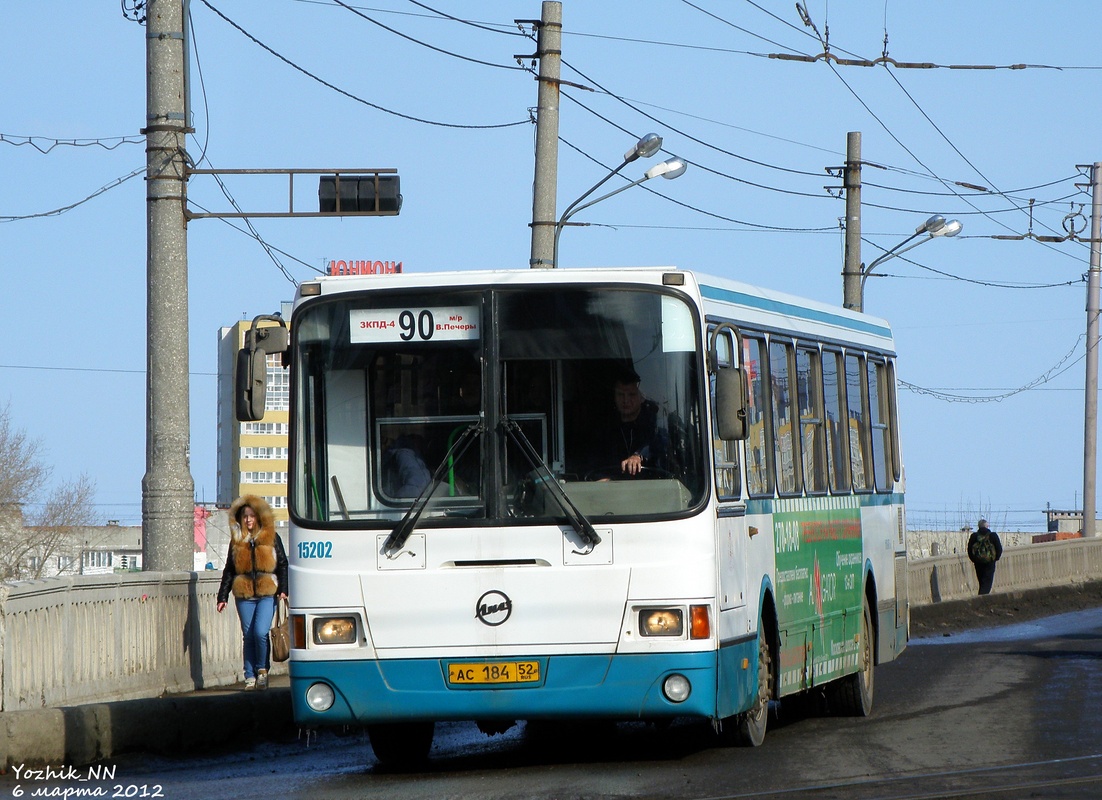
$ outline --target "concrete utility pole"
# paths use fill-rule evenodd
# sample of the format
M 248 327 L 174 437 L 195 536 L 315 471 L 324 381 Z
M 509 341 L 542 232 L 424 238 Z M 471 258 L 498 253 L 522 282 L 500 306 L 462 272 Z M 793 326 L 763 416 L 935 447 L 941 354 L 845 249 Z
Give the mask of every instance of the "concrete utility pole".
M 1087 303 L 1086 383 L 1085 390 L 1084 475 L 1084 498 L 1082 532 L 1084 537 L 1096 536 L 1096 483 L 1098 395 L 1098 365 L 1100 286 L 1100 271 L 1102 267 L 1102 194 L 1099 187 L 1102 182 L 1102 162 L 1096 162 L 1091 169 L 1092 215 L 1090 241 L 1090 268 L 1088 274 Z
M 189 463 L 189 365 L 185 139 L 186 61 L 184 0 L 149 0 L 146 27 L 147 87 L 147 115 L 144 133 L 147 144 L 147 470 L 143 480 L 143 571 L 193 571 L 194 486 Z
M 848 132 L 847 137 L 847 158 L 844 170 L 843 183 L 846 205 L 845 246 L 843 276 L 844 308 L 863 312 L 863 301 L 861 249 L 861 132 Z
M 559 122 L 562 12 L 561 2 L 543 1 L 536 54 L 539 60 L 538 99 L 536 126 L 535 168 L 533 192 L 533 208 L 530 268 L 554 268 L 554 237 L 556 222 L 557 188 L 557 161 Z

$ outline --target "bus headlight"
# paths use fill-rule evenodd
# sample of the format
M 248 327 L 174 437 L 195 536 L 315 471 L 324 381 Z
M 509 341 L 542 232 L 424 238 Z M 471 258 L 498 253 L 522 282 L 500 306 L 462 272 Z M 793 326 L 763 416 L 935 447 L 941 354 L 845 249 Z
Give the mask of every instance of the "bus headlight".
M 682 636 L 684 629 L 683 611 L 679 608 L 653 608 L 651 609 L 641 609 L 639 613 L 639 631 L 641 635 L 646 637 L 657 636 L 665 636 L 678 637 Z
M 691 685 L 688 679 L 684 676 L 680 674 L 674 674 L 667 677 L 663 683 L 663 693 L 668 700 L 674 703 L 681 703 L 688 699 L 691 692 Z
M 307 703 L 311 709 L 319 713 L 326 711 L 333 706 L 335 699 L 335 694 L 332 688 L 328 684 L 322 683 L 314 683 L 307 689 L 305 697 Z
M 333 644 L 348 644 L 355 643 L 357 628 L 355 616 L 345 616 L 341 617 L 317 618 L 313 619 L 313 643 L 322 645 Z

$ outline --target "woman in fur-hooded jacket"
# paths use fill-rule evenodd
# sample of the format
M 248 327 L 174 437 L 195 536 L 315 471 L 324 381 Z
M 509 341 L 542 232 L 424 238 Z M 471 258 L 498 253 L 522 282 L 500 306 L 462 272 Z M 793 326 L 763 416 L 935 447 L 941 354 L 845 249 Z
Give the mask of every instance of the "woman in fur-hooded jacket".
M 217 612 L 223 612 L 232 590 L 240 619 L 243 638 L 243 663 L 246 689 L 266 689 L 268 684 L 269 652 L 268 632 L 274 615 L 276 598 L 286 598 L 288 563 L 282 543 L 275 529 L 274 515 L 269 505 L 263 498 L 253 495 L 242 495 L 229 508 L 230 542 L 225 566 L 217 597 Z

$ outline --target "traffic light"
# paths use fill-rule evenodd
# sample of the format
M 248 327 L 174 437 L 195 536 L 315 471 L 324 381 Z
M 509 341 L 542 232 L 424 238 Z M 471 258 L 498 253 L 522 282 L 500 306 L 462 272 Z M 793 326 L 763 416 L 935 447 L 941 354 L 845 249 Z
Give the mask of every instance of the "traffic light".
M 337 175 L 321 176 L 319 184 L 319 202 L 320 212 L 347 215 L 396 215 L 400 212 L 402 201 L 399 176 L 395 174 L 347 175 Z

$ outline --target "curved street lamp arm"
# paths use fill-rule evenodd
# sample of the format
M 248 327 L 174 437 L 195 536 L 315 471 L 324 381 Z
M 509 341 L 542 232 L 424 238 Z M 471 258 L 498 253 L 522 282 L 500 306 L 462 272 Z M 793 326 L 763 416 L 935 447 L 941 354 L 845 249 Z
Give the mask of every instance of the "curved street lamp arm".
M 606 175 L 578 198 L 569 206 L 565 209 L 557 225 L 561 226 L 576 210 L 580 210 L 578 205 L 609 180 L 616 175 L 629 163 L 634 159 L 625 159 L 620 165 Z
M 582 205 L 577 204 L 614 174 L 613 172 L 571 205 L 562 215 L 556 225 L 554 233 L 552 265 L 557 268 L 558 243 L 561 232 L 568 219 L 576 213 L 643 182 L 649 179 L 649 175 L 625 185 L 613 191 Z

